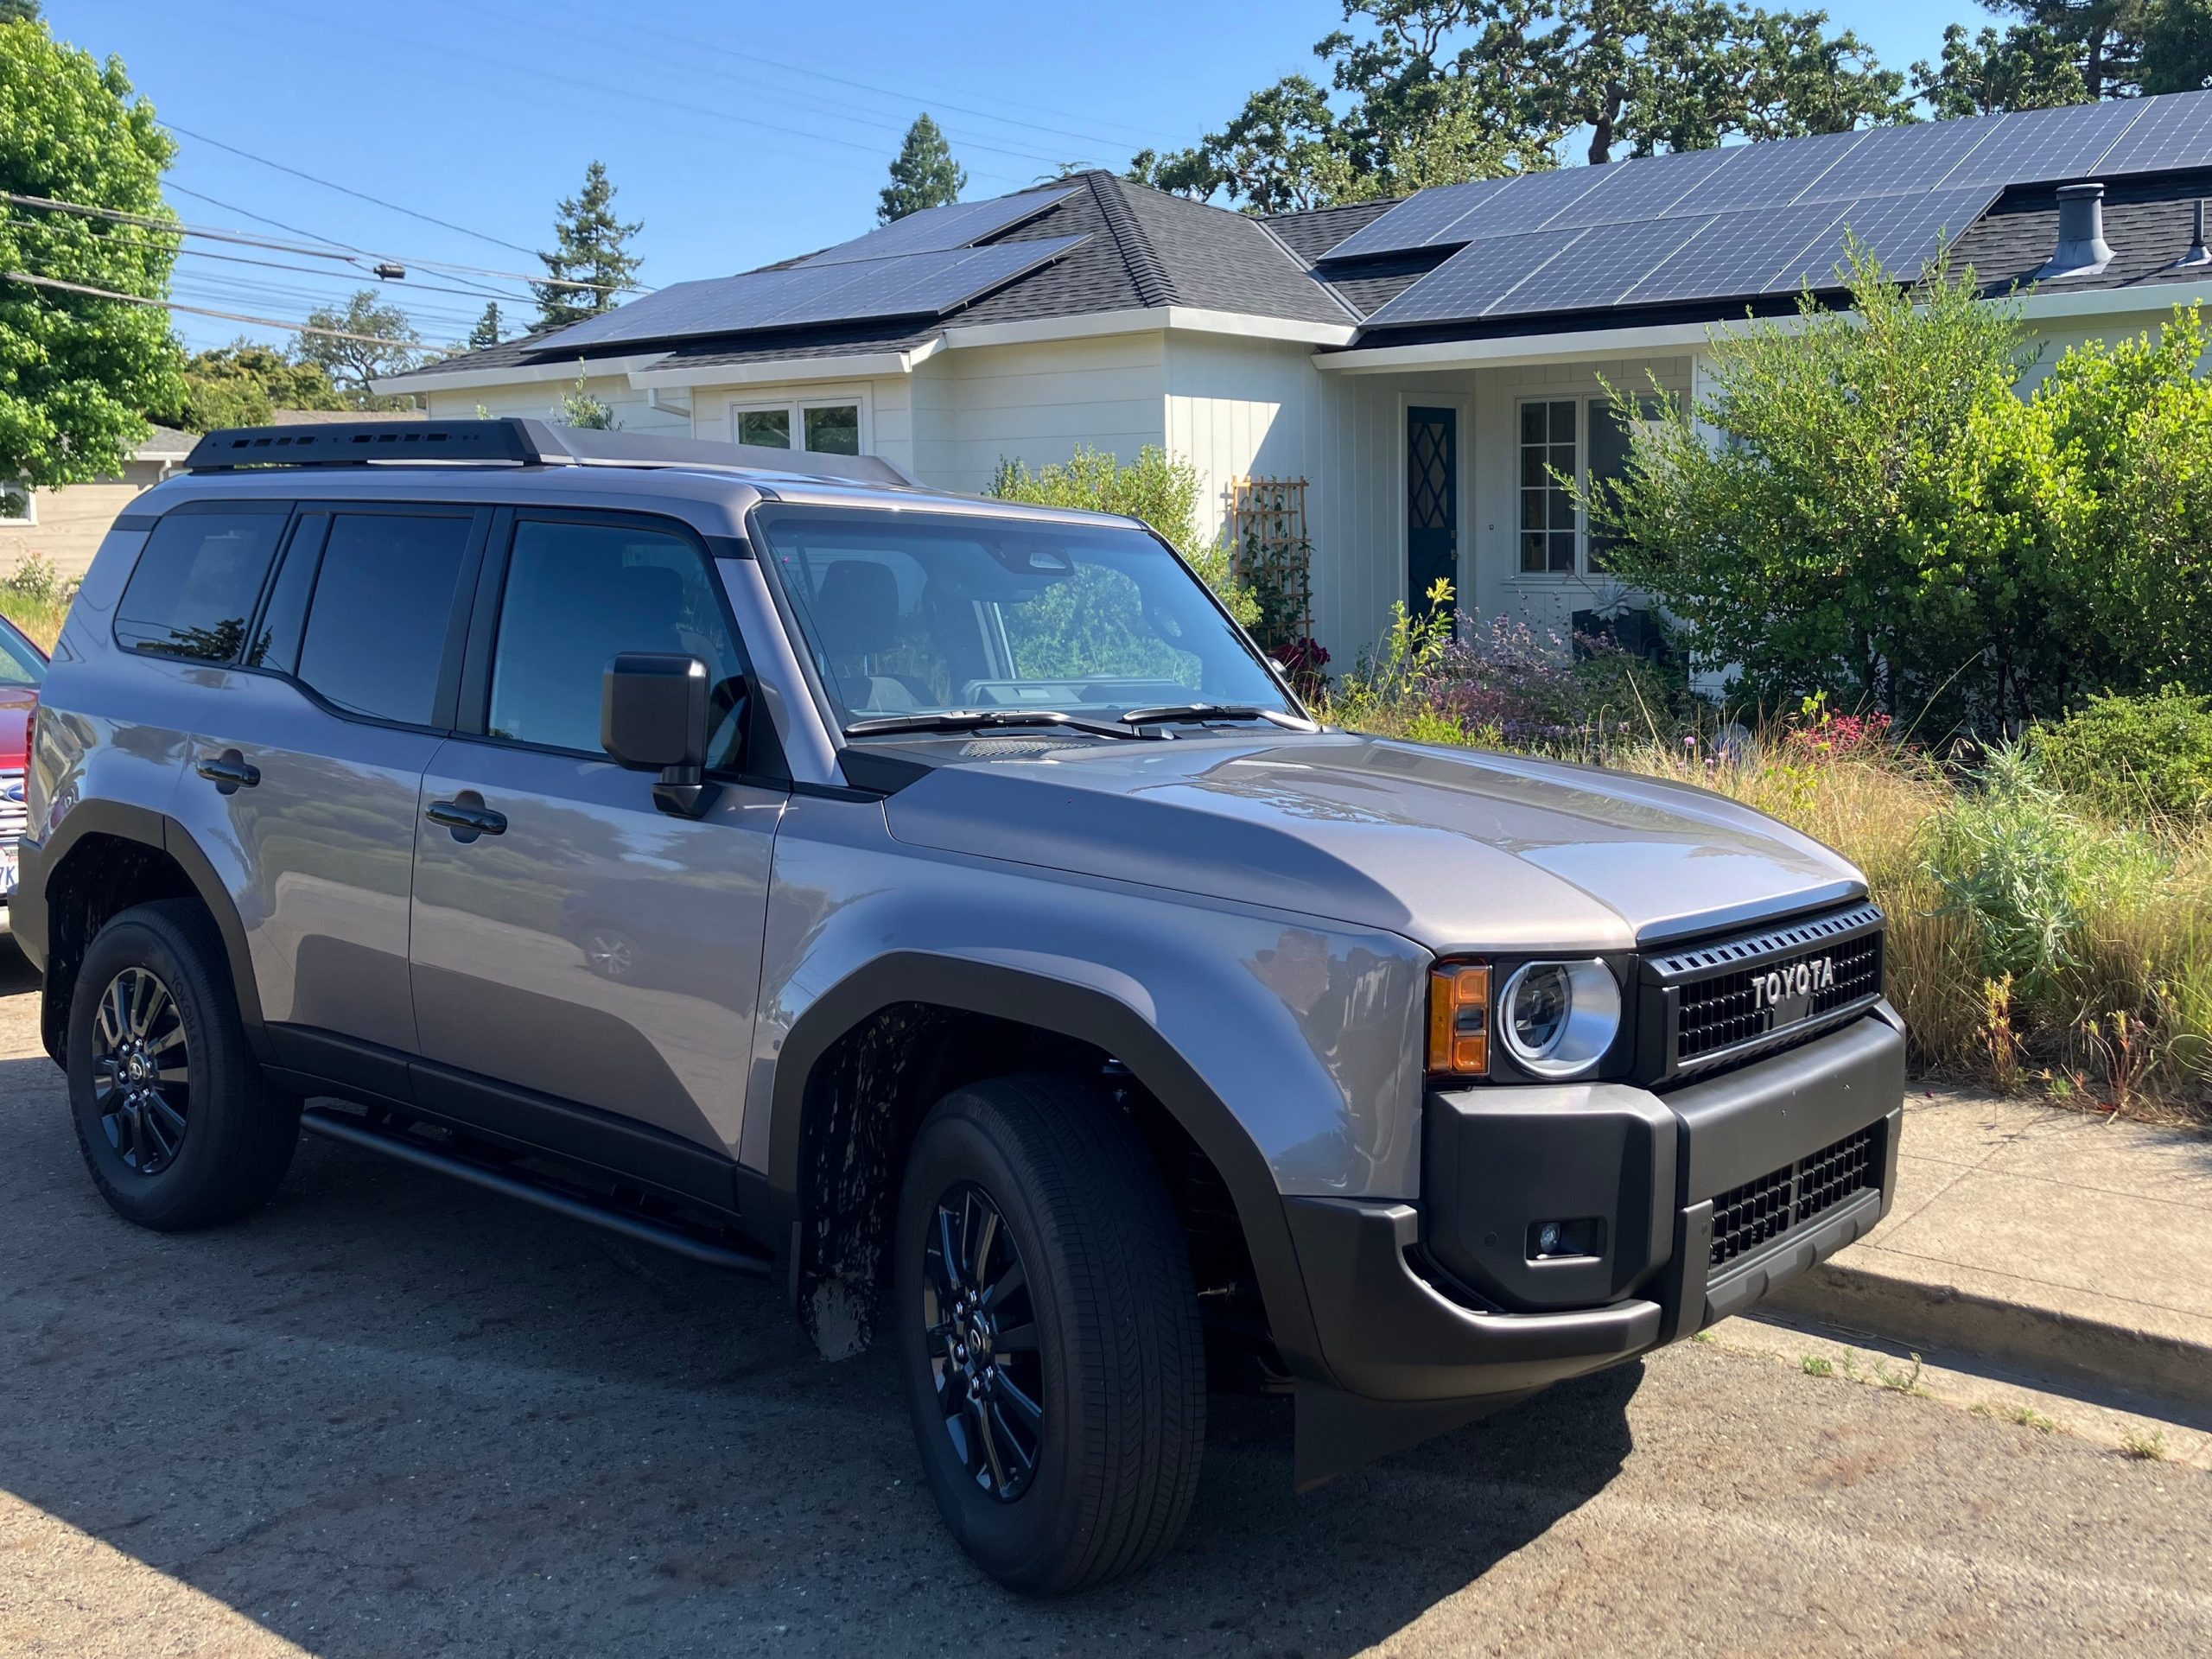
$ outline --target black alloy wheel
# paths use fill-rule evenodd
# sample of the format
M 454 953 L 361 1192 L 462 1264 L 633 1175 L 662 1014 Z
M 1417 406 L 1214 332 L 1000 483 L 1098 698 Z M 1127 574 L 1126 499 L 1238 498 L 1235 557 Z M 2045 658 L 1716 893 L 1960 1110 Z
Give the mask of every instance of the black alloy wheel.
M 1044 1382 L 1036 1321 L 1025 1266 L 1010 1229 L 992 1198 L 974 1183 L 961 1182 L 945 1192 L 937 1202 L 932 1237 L 926 1249 L 922 1289 L 925 1344 L 945 1431 L 971 1480 L 1000 1503 L 1013 1503 L 1026 1491 L 1044 1455 L 1046 1425 Z
M 123 1165 L 141 1176 L 156 1175 L 173 1163 L 181 1150 L 190 1122 L 190 1058 L 187 1030 L 175 996 L 162 980 L 144 966 L 130 966 L 116 974 L 101 993 L 95 1016 L 96 1047 L 92 1087 L 99 1122 Z

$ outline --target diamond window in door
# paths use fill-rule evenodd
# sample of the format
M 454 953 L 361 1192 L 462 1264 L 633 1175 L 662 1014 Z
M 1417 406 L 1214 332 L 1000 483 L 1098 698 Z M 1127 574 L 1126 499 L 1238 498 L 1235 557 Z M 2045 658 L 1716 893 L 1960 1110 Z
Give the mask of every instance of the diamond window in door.
M 1572 574 L 1576 569 L 1577 521 L 1573 498 L 1560 480 L 1576 477 L 1578 466 L 1577 401 L 1570 399 L 1523 403 L 1520 410 L 1520 570 L 1525 574 Z
M 1457 410 L 1448 407 L 1409 407 L 1406 412 L 1408 606 L 1412 615 L 1428 615 L 1437 608 L 1430 598 L 1439 580 L 1457 583 Z

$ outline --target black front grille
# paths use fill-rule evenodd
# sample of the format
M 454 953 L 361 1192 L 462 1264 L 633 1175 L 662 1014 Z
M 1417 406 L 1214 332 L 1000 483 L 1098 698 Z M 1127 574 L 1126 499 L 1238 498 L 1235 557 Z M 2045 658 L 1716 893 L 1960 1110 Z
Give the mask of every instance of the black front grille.
M 1822 1214 L 1843 1200 L 1876 1185 L 1875 1160 L 1881 1126 L 1877 1123 L 1782 1168 L 1714 1198 L 1709 1272 L 1715 1275 L 1729 1264 Z
M 1646 968 L 1647 982 L 1669 988 L 1674 1010 L 1660 1076 L 1716 1065 L 1741 1053 L 1764 1050 L 1802 1030 L 1809 1032 L 1840 1011 L 1866 1006 L 1881 994 L 1883 918 L 1878 907 L 1864 903 L 1836 912 L 1651 958 Z

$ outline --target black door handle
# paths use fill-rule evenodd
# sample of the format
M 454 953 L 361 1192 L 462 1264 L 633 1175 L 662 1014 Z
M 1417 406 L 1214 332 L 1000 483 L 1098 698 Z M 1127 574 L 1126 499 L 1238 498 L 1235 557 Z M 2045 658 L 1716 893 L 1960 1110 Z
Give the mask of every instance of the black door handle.
M 480 798 L 472 798 L 467 796 L 453 800 L 431 802 L 424 814 L 429 821 L 449 828 L 457 841 L 468 842 L 481 835 L 504 834 L 508 823 L 505 815 L 481 805 Z
M 242 787 L 254 787 L 260 782 L 259 769 L 245 761 L 237 749 L 229 749 L 216 756 L 203 757 L 194 764 L 198 774 L 215 783 L 220 793 L 228 796 Z

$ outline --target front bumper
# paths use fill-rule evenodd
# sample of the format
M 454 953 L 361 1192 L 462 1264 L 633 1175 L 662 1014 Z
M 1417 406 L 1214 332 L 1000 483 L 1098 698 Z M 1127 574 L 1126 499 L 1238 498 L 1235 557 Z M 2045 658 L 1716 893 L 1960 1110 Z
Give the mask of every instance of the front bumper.
M 1470 1402 L 1514 1395 L 1624 1361 L 1739 1311 L 1869 1231 L 1891 1203 L 1904 1090 L 1903 1029 L 1885 1005 L 1872 1014 L 1796 1048 L 1664 1096 L 1615 1084 L 1437 1093 L 1427 1099 L 1425 1192 L 1422 1205 L 1304 1198 L 1287 1200 L 1291 1229 L 1325 1367 L 1342 1392 L 1373 1402 Z M 1531 1259 L 1531 1230 L 1548 1219 L 1597 1223 L 1595 1249 L 1573 1258 Z

